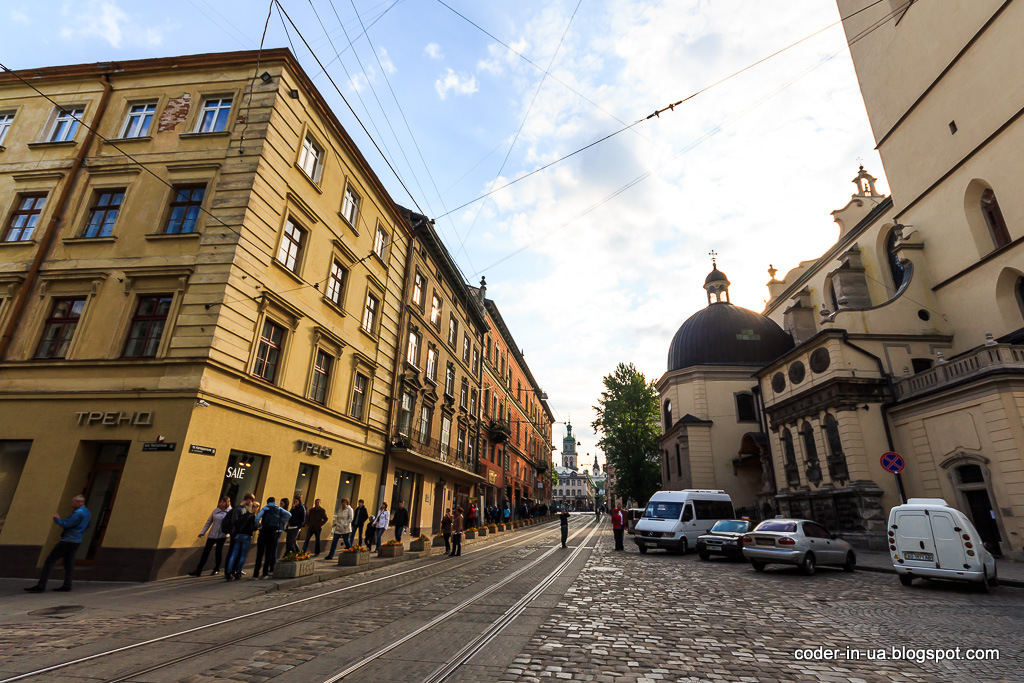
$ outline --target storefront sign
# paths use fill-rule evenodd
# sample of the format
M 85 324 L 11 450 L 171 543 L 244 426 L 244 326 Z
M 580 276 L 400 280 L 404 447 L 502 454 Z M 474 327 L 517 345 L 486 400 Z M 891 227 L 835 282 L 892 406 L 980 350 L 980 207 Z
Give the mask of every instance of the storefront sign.
M 496 481 L 497 477 L 497 473 L 493 470 L 489 470 L 488 473 L 488 482 L 493 485 Z
M 168 451 L 172 451 L 176 450 L 176 443 L 170 442 L 144 442 L 142 448 L 143 452 Z
M 332 455 L 333 449 L 323 445 L 303 440 L 299 440 L 296 442 L 298 451 L 306 451 L 312 455 L 323 458 L 328 458 Z
M 106 426 L 119 426 L 123 425 L 142 426 L 151 426 L 153 422 L 153 412 L 149 411 L 137 412 L 121 412 L 116 411 L 112 412 L 76 412 L 78 426 L 88 426 L 99 424 Z
M 239 480 L 243 479 L 245 477 L 247 468 L 243 466 L 239 465 L 240 466 L 229 466 L 226 471 L 226 478 L 230 479 Z
M 192 444 L 189 448 L 189 453 L 206 455 L 211 456 L 216 455 L 216 449 L 212 447 L 205 446 Z

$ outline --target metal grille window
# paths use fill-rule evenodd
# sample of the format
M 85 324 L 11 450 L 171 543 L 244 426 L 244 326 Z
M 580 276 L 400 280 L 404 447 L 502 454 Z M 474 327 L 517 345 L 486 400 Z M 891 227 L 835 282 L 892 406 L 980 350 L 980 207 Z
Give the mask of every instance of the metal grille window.
M 383 259 L 384 257 L 384 252 L 387 245 L 388 237 L 387 233 L 382 226 L 378 226 L 376 232 L 373 250 L 377 256 Z
M 173 191 L 168 220 L 165 230 L 165 234 L 189 234 L 195 231 L 206 189 L 205 185 L 192 185 L 175 187 Z
M 130 107 L 124 124 L 122 128 L 120 137 L 125 138 L 137 138 L 147 136 L 156 110 L 156 102 L 145 103 L 137 104 Z
M 85 297 L 71 298 L 55 299 L 49 316 L 46 321 L 44 329 L 35 357 L 42 359 L 64 359 L 85 305 Z
M 6 233 L 3 238 L 5 242 L 27 241 L 31 238 L 47 199 L 46 194 L 19 195 L 16 206 L 11 215 Z
M 350 413 L 351 417 L 359 420 L 363 419 L 363 415 L 366 393 L 368 385 L 368 377 L 358 373 L 355 378 Z
M 342 216 L 349 225 L 355 227 L 360 199 L 358 194 L 350 187 L 346 188 L 342 209 Z
M 284 333 L 284 328 L 266 319 L 258 344 L 256 360 L 253 371 L 253 375 L 272 383 L 276 376 L 276 370 L 278 366 Z
M 132 321 L 126 345 L 122 355 L 126 358 L 138 358 L 155 357 L 161 340 L 173 297 L 169 295 L 154 295 L 140 297 Z
M 310 393 L 310 399 L 321 404 L 325 404 L 332 365 L 332 358 L 323 349 L 318 349 L 316 355 L 313 371 L 313 375 Z
M 328 283 L 327 296 L 330 301 L 341 307 L 343 300 L 344 287 L 347 277 L 347 272 L 339 261 L 334 260 L 332 265 Z
M 305 240 L 306 231 L 289 219 L 286 224 L 278 255 L 278 261 L 289 270 L 297 273 L 300 262 Z
M 218 132 L 222 132 L 226 130 L 229 116 L 232 104 L 232 98 L 227 97 L 225 98 L 209 98 L 204 101 L 202 109 L 199 116 L 196 132 L 203 133 Z
M 66 109 L 62 109 L 58 108 L 56 114 L 51 132 L 48 138 L 49 142 L 64 142 L 73 140 L 75 134 L 80 123 L 80 119 L 84 113 L 84 107 L 73 107 Z
M 378 307 L 379 304 L 378 299 L 371 294 L 368 294 L 365 302 L 364 311 L 362 322 L 362 329 L 373 335 L 375 327 Z
M 89 219 L 82 237 L 88 238 L 103 237 L 109 237 L 116 222 L 125 192 L 124 188 L 104 190 L 96 192 L 94 203 L 90 209 Z

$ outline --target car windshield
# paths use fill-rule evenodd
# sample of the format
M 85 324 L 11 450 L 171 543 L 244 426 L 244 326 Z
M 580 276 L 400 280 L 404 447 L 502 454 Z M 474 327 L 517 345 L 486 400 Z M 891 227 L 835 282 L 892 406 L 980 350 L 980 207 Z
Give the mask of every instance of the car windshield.
M 728 532 L 743 533 L 747 531 L 749 527 L 748 522 L 736 520 L 720 520 L 712 527 L 711 532 Z
M 644 514 L 644 518 L 663 519 L 679 519 L 682 512 L 683 504 L 674 502 L 650 502 Z
M 796 523 L 792 522 L 772 521 L 764 521 L 754 531 L 786 532 L 791 533 L 796 531 Z

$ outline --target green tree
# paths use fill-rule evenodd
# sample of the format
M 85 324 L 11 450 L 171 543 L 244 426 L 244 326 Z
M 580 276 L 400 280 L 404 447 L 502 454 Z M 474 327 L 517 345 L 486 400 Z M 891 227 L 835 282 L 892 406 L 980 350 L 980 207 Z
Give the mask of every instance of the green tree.
M 594 408 L 598 417 L 591 425 L 601 436 L 598 445 L 605 451 L 607 462 L 614 466 L 616 475 L 615 492 L 616 498 L 628 498 L 641 505 L 645 504 L 653 493 L 659 489 L 661 485 L 657 443 L 660 433 L 659 420 L 659 398 L 653 382 L 649 382 L 633 365 L 620 363 L 612 373 L 603 378 L 604 389 L 598 403 Z

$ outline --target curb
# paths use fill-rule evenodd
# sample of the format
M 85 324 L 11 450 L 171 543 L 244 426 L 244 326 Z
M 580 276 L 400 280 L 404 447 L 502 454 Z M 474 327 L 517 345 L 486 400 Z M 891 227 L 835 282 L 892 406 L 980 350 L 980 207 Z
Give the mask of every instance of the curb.
M 882 567 L 858 564 L 855 571 L 863 571 L 884 574 L 889 574 L 896 575 L 897 573 L 894 568 L 888 567 Z M 1012 579 L 1005 579 L 999 578 L 999 587 L 1024 588 L 1024 580 Z

